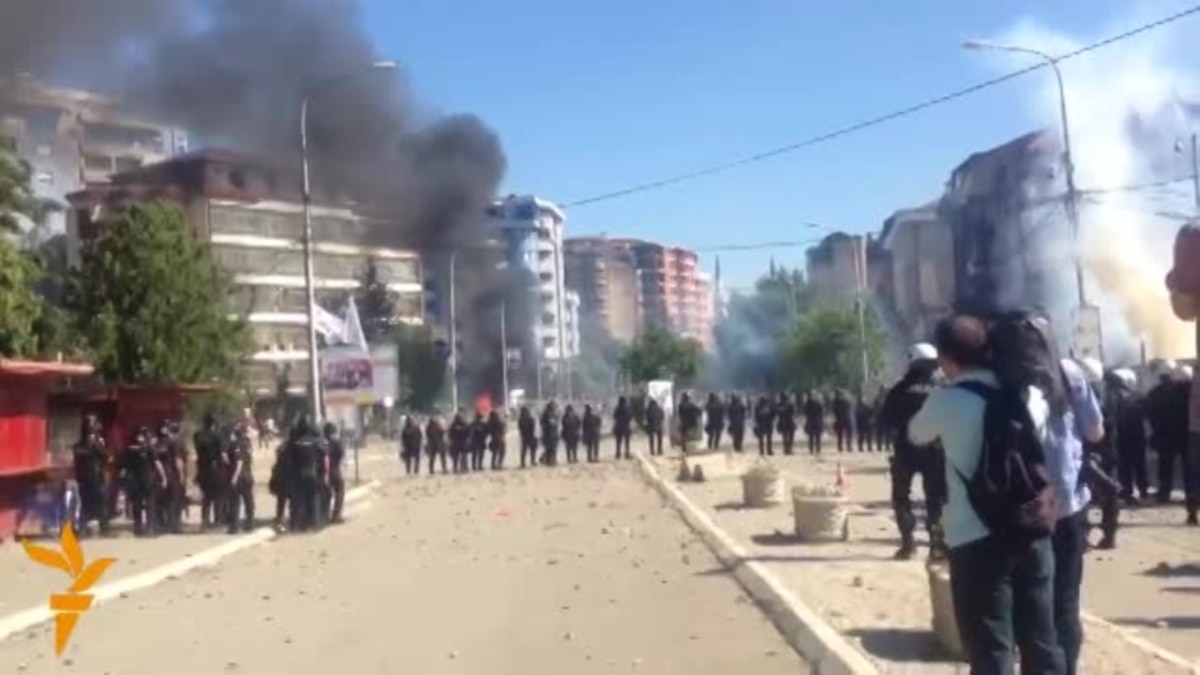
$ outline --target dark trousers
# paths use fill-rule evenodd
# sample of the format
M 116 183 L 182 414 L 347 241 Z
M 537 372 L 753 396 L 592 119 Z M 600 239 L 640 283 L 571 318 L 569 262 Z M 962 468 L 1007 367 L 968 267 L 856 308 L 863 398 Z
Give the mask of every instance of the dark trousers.
M 743 426 L 732 425 L 730 428 L 730 434 L 733 447 L 736 452 L 742 452 L 744 443 L 745 431 L 745 427 Z
M 649 429 L 647 433 L 649 441 L 650 455 L 655 456 L 662 455 L 663 451 L 663 433 L 661 429 Z
M 401 457 L 404 465 L 406 475 L 419 475 L 420 471 L 420 458 L 419 453 L 412 452 L 407 450 L 402 453 Z
M 223 507 L 220 497 L 220 491 L 219 480 L 212 476 L 200 476 L 201 504 L 201 521 L 202 527 L 208 527 L 213 524 L 223 522 L 225 517 L 221 512 Z
M 585 450 L 586 454 L 586 460 L 590 463 L 594 463 L 599 461 L 599 437 L 591 436 L 584 439 Z
M 554 436 L 543 437 L 543 443 L 545 449 L 542 458 L 542 463 L 551 466 L 557 465 L 557 453 L 559 442 L 559 438 Z
M 1119 460 L 1118 473 L 1122 488 L 1122 496 L 1126 498 L 1133 498 L 1135 489 L 1138 497 L 1143 498 L 1148 497 L 1149 492 L 1147 470 L 1146 448 L 1144 444 L 1122 444 L 1119 450 Z
M 290 521 L 289 529 L 294 531 L 318 529 L 319 524 L 320 506 L 319 502 L 320 496 L 319 482 L 316 477 L 301 477 L 296 479 L 291 487 L 289 515 Z
M 991 536 L 949 550 L 949 561 L 955 614 L 972 675 L 1012 675 L 1014 638 L 1020 653 L 1023 675 L 1058 675 L 1063 673 L 1063 654 L 1056 638 L 1054 612 L 1055 560 L 1050 540 L 1045 538 L 1029 543 L 1007 542 L 998 537 Z
M 1087 548 L 1087 513 L 1085 508 L 1078 513 L 1058 521 L 1052 539 L 1055 563 L 1054 578 L 1054 609 L 1055 631 L 1065 659 L 1065 674 L 1075 675 L 1083 638 L 1080 595 L 1084 564 L 1084 554 Z
M 444 449 L 436 449 L 428 451 L 429 471 L 430 475 L 434 474 L 439 457 L 442 472 L 443 474 L 448 473 L 446 453 Z
M 807 433 L 808 441 L 808 448 L 810 455 L 820 455 L 821 451 L 822 431 L 812 431 Z
M 756 433 L 759 453 L 760 456 L 773 456 L 773 435 L 770 431 Z
M 839 452 L 848 452 L 853 450 L 851 430 L 849 425 L 839 424 L 835 426 L 835 433 L 837 441 L 837 447 Z
M 527 457 L 529 465 L 536 465 L 537 461 L 537 441 L 535 437 L 521 437 L 520 466 L 524 469 L 527 465 Z
M 579 439 L 574 437 L 569 438 L 564 438 L 564 443 L 567 462 L 573 464 L 578 462 L 578 453 Z
M 108 534 L 110 527 L 109 512 L 106 501 L 104 487 L 101 482 L 81 481 L 79 486 L 81 509 L 81 526 L 85 529 L 92 520 L 97 521 L 100 534 Z
M 627 459 L 631 457 L 630 451 L 631 431 L 622 430 L 615 432 L 616 446 L 616 458 L 620 459 L 624 458 Z
M 1180 449 L 1182 442 L 1174 439 L 1162 440 L 1157 448 L 1158 468 L 1158 489 L 1156 495 L 1159 500 L 1164 503 L 1168 502 L 1175 483 L 1175 466 L 1181 454 Z
M 490 468 L 493 470 L 499 470 L 503 469 L 506 453 L 506 445 L 502 442 L 497 444 L 492 444 L 490 448 Z
M 148 488 L 135 488 L 128 490 L 127 495 L 130 505 L 134 534 L 140 536 L 155 533 L 156 529 L 155 518 L 157 501 L 153 492 Z
M 160 525 L 166 532 L 177 533 L 182 532 L 182 524 L 183 512 L 186 506 L 186 494 L 181 480 L 177 477 L 167 482 L 160 505 Z
M 784 428 L 779 430 L 784 454 L 789 455 L 793 454 L 794 442 L 796 431 L 795 429 Z
M 708 449 L 713 450 L 717 449 L 720 445 L 722 433 L 722 429 L 718 428 L 714 428 L 712 429 L 706 430 L 707 436 L 707 445 Z
M 1120 503 L 1120 493 L 1104 480 L 1094 480 L 1089 482 L 1093 500 L 1093 505 L 1100 509 L 1100 526 L 1104 541 L 1111 545 L 1115 543 L 1115 536 L 1119 525 Z M 1117 467 L 1117 460 L 1115 456 L 1101 452 L 1098 456 L 1099 469 L 1110 476 L 1114 474 Z
M 329 480 L 330 506 L 326 510 L 330 513 L 330 522 L 341 522 L 345 498 L 345 480 L 339 473 L 332 476 Z
M 253 527 L 255 515 L 255 503 L 253 491 L 253 483 L 249 481 L 240 481 L 236 484 L 230 485 L 227 490 L 226 519 L 225 523 L 230 533 L 236 532 L 238 528 L 238 518 L 244 511 L 245 516 L 244 529 L 248 531 Z
M 860 425 L 856 431 L 858 452 L 869 452 L 873 451 L 873 447 L 874 433 L 868 425 Z
M 940 545 L 941 541 L 938 525 L 947 496 L 943 460 L 940 451 L 934 449 L 906 447 L 898 449 L 890 459 L 891 499 L 895 517 L 903 545 L 913 546 L 916 521 L 912 501 L 912 486 L 916 475 L 921 474 L 926 512 L 926 526 L 930 536 L 931 546 Z

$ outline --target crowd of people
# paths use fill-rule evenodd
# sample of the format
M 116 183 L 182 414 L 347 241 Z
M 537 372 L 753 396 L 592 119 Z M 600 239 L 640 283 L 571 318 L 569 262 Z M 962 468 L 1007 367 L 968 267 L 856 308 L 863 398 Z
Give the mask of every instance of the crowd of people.
M 914 520 L 909 496 L 913 474 L 923 473 L 932 557 L 947 557 L 958 627 L 973 673 L 1011 673 L 1015 646 L 1020 653 L 1021 672 L 1075 674 L 1083 638 L 1080 616 L 1080 594 L 1089 529 L 1088 511 L 1093 505 L 1101 509 L 1101 549 L 1115 546 L 1119 508 L 1151 498 L 1163 503 L 1170 501 L 1175 461 L 1184 457 L 1186 524 L 1195 527 L 1200 506 L 1200 448 L 1189 432 L 1190 368 L 1165 362 L 1156 363 L 1154 386 L 1143 396 L 1134 369 L 1106 369 L 1094 359 L 1060 359 L 1049 320 L 1029 312 L 985 318 L 957 314 L 938 323 L 933 343 L 914 346 L 907 374 L 887 393 L 879 421 L 891 431 L 895 452 L 892 463 L 893 501 L 903 543 L 897 557 L 912 556 Z M 1146 462 L 1147 445 L 1158 453 L 1159 489 L 1150 496 Z
M 253 444 L 247 423 L 221 423 L 209 413 L 193 437 L 194 463 L 190 461 L 176 421 L 163 420 L 156 433 L 145 426 L 134 429 L 131 442 L 119 452 L 109 452 L 100 422 L 94 415 L 85 417 L 80 438 L 73 451 L 74 480 L 70 492 L 77 495 L 77 507 L 69 510 L 76 531 L 89 535 L 93 522 L 103 537 L 111 533 L 111 522 L 122 513 L 130 518 L 135 536 L 180 533 L 193 500 L 199 504 L 201 531 L 223 526 L 230 534 L 252 529 L 256 514 Z M 274 526 L 281 530 L 310 531 L 341 520 L 345 489 L 342 467 L 346 452 L 335 426 L 327 423 L 321 432 L 302 417 L 277 449 L 268 485 L 276 501 Z M 189 482 L 198 488 L 199 500 L 188 499 Z

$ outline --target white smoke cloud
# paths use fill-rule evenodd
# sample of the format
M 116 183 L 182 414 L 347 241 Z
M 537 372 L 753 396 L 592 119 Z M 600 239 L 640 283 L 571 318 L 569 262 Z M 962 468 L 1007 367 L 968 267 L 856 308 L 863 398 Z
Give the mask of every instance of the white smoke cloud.
M 1167 214 L 1193 212 L 1189 181 L 1129 191 L 1119 189 L 1191 176 L 1187 137 L 1200 127 L 1182 111 L 1179 101 L 1200 102 L 1200 80 L 1180 55 L 1200 19 L 1188 18 L 1174 25 L 1149 32 L 1062 63 L 1076 182 L 1081 192 L 1079 246 L 1085 261 L 1088 298 L 1102 308 L 1106 356 L 1110 362 L 1134 360 L 1143 339 L 1151 356 L 1182 356 L 1192 353 L 1193 335 L 1190 327 L 1175 319 L 1169 310 L 1163 280 L 1170 265 L 1172 240 L 1179 222 Z M 993 43 L 1030 47 L 1056 56 L 1169 13 L 1178 3 L 1144 3 L 1094 35 L 1067 34 L 1026 19 L 991 39 Z M 1035 124 L 1060 134 L 1059 88 L 1049 69 L 1026 76 L 1032 83 L 1025 105 Z M 994 52 L 995 64 L 1007 71 L 1029 65 L 1036 57 L 1012 53 Z M 1071 295 L 1055 305 L 1074 306 L 1074 280 L 1057 286 Z M 1176 140 L 1182 140 L 1183 153 L 1176 151 Z

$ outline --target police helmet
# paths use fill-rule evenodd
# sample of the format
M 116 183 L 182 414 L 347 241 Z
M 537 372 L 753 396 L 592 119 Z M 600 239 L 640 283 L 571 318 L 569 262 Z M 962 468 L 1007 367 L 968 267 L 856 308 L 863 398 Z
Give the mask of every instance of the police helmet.
M 322 430 L 326 437 L 332 437 L 336 435 L 338 431 L 336 425 L 331 422 L 327 422 L 323 425 Z
M 1078 360 L 1079 365 L 1088 383 L 1093 384 L 1103 381 L 1104 371 L 1103 364 L 1097 359 L 1092 357 L 1085 357 Z
M 1192 366 L 1184 364 L 1177 366 L 1173 373 L 1175 378 L 1180 381 L 1192 381 L 1194 372 Z
M 932 344 L 926 343 L 918 343 L 911 346 L 908 355 L 909 362 L 935 360 L 938 356 L 937 350 Z
M 1136 373 L 1130 368 L 1118 368 L 1113 371 L 1113 375 L 1129 388 L 1136 388 L 1138 383 L 1138 378 Z

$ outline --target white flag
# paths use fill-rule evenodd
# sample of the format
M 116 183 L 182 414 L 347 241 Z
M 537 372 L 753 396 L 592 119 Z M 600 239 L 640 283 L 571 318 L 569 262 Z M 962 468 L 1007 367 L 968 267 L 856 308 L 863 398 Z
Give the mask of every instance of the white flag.
M 340 339 L 345 335 L 347 328 L 344 321 L 322 307 L 319 304 L 313 303 L 314 317 L 314 329 L 329 341 L 336 339 Z
M 344 324 L 344 331 L 342 337 L 343 342 L 359 349 L 364 353 L 369 353 L 369 347 L 362 328 L 357 309 L 353 296 L 348 299 L 348 304 Z

